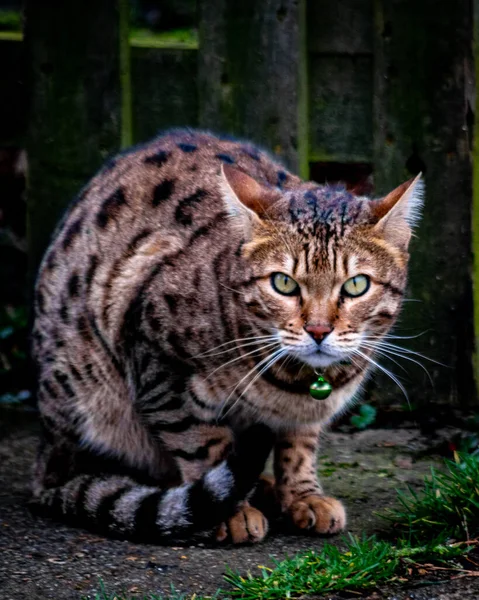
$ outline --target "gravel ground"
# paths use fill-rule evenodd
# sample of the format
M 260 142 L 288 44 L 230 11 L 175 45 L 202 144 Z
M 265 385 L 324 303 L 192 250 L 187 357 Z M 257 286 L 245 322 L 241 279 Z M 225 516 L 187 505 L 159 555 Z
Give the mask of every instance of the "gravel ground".
M 321 547 L 325 539 L 296 536 L 272 535 L 259 545 L 247 547 L 208 548 L 203 546 L 163 547 L 111 540 L 32 516 L 26 507 L 31 466 L 37 443 L 37 430 L 34 419 L 6 419 L 0 415 L 0 599 L 79 599 L 85 596 L 93 596 L 101 578 L 108 592 L 138 594 L 169 593 L 172 587 L 181 592 L 204 594 L 212 593 L 219 587 L 227 590 L 223 577 L 227 565 L 244 573 L 248 571 L 257 572 L 257 565 L 270 564 L 272 558 L 279 559 L 302 550 Z M 348 531 L 354 534 L 370 534 L 384 531 L 385 523 L 373 513 L 394 504 L 396 488 L 409 484 L 417 487 L 435 459 L 426 454 L 433 441 L 420 434 L 417 429 L 373 429 L 353 434 L 329 433 L 323 438 L 321 464 L 324 486 L 327 492 L 343 499 L 347 507 L 349 518 Z M 388 587 L 363 597 L 372 600 L 446 600 L 479 598 L 479 578 L 465 578 L 434 585 L 418 581 L 414 589 Z

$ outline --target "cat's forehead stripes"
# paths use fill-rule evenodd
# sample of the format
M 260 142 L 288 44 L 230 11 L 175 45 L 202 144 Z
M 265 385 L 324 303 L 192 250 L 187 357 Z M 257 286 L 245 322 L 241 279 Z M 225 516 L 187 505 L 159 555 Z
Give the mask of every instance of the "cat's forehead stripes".
M 290 221 L 299 231 L 315 234 L 320 226 L 325 230 L 334 230 L 334 234 L 339 237 L 345 234 L 349 226 L 364 223 L 370 218 L 370 212 L 365 199 L 352 194 L 342 187 L 334 186 L 315 186 L 311 188 L 309 183 L 309 189 L 291 192 L 289 196 L 289 205 L 288 209 Z

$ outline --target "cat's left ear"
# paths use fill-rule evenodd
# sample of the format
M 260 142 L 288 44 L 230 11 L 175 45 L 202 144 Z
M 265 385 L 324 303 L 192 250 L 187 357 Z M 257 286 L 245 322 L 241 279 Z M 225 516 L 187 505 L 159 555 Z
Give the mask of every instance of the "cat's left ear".
M 221 173 L 221 186 L 224 199 L 231 215 L 241 220 L 246 227 L 249 227 L 260 224 L 262 219 L 267 218 L 270 207 L 282 196 L 278 191 L 262 185 L 249 175 L 227 164 L 222 166 Z
M 383 198 L 371 201 L 371 210 L 376 223 L 373 229 L 389 242 L 399 247 L 407 249 L 412 231 L 419 221 L 423 204 L 425 188 L 421 173 L 413 179 L 402 184 Z

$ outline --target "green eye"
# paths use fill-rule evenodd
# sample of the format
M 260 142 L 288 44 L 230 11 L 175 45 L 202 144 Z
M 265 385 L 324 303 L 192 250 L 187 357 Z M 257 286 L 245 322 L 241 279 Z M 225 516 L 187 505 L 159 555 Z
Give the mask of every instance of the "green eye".
M 274 290 L 282 295 L 286 295 L 290 296 L 299 294 L 299 286 L 296 281 L 287 275 L 283 273 L 273 273 L 271 277 L 271 284 Z
M 342 289 L 342 293 L 347 296 L 352 297 L 358 297 L 366 293 L 370 286 L 370 280 L 368 276 L 364 275 L 358 275 L 349 279 L 343 284 Z

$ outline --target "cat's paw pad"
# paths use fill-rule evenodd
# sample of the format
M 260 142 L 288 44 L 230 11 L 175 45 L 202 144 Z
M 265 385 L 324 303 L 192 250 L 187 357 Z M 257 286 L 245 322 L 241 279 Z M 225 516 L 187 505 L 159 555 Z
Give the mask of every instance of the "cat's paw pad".
M 266 535 L 268 530 L 268 523 L 263 513 L 253 507 L 246 505 L 239 508 L 235 515 L 226 522 L 222 523 L 216 532 L 216 542 L 222 542 L 227 540 L 234 544 L 256 543 L 262 541 Z
M 289 508 L 288 512 L 295 526 L 300 529 L 315 532 L 319 534 L 334 534 L 339 532 L 345 528 L 346 522 L 346 515 L 344 507 L 341 502 L 331 497 L 316 495 L 311 495 L 294 502 Z

